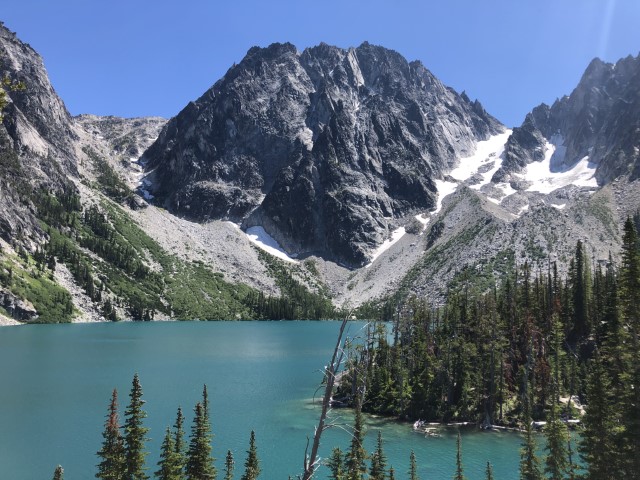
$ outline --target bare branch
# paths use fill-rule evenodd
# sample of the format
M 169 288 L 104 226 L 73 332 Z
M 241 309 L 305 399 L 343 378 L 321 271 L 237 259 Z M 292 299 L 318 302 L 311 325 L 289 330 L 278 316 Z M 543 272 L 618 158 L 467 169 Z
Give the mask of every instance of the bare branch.
M 310 480 L 319 466 L 319 461 L 318 452 L 322 433 L 326 428 L 325 424 L 330 407 L 331 399 L 335 382 L 337 370 L 341 364 L 342 356 L 344 351 L 341 347 L 343 335 L 348 322 L 351 316 L 351 311 L 344 318 L 340 327 L 338 338 L 332 356 L 331 361 L 325 369 L 325 379 L 326 381 L 321 413 L 318 425 L 315 431 L 311 453 L 308 459 L 305 451 L 304 473 L 301 480 Z M 308 448 L 308 438 L 307 440 L 307 450 Z

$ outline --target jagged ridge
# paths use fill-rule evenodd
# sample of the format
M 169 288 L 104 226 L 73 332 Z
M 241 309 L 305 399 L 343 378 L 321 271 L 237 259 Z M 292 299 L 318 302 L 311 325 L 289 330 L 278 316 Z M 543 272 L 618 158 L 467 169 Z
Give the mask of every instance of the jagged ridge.
M 503 129 L 499 122 L 485 112 L 481 105 L 443 85 L 419 62 L 408 62 L 396 52 L 366 43 L 346 50 L 322 44 L 299 53 L 292 44 L 274 44 L 266 48 L 252 48 L 242 60 L 196 102 L 192 102 L 172 120 L 144 156 L 157 194 L 177 213 L 198 219 L 227 218 L 247 226 L 260 224 L 292 253 L 305 254 L 313 252 L 354 266 L 365 263 L 371 247 L 380 243 L 401 218 L 412 212 L 432 209 L 436 192 L 433 180 L 442 177 L 460 156 L 472 152 L 476 142 Z

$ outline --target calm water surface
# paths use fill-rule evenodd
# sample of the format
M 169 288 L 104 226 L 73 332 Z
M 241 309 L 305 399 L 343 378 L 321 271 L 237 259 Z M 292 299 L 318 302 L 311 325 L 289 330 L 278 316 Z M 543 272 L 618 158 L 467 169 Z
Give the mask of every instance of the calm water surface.
M 214 441 L 213 445 L 218 471 L 222 470 L 226 451 L 231 448 L 236 460 L 236 478 L 241 476 L 251 429 L 255 430 L 263 480 L 282 479 L 300 474 L 307 436 L 312 436 L 320 408 L 311 401 L 321 378 L 320 369 L 328 362 L 340 325 L 330 322 L 182 322 L 178 323 L 134 323 L 75 325 L 41 325 L 0 328 L 0 467 L 3 478 L 18 480 L 50 479 L 57 463 L 65 467 L 65 480 L 93 479 L 104 421 L 112 389 L 118 388 L 122 412 L 127 404 L 132 375 L 140 374 L 148 416 L 145 423 L 150 429 L 148 465 L 150 474 L 155 471 L 161 442 L 166 426 L 173 424 L 177 407 L 181 405 L 187 417 L 186 430 L 190 429 L 193 405 L 200 400 L 203 383 L 208 385 Z M 455 466 L 455 429 L 444 430 L 441 438 L 426 438 L 412 432 L 409 425 L 369 417 L 366 450 L 373 451 L 377 429 L 382 429 L 386 454 L 399 479 L 406 476 L 410 449 L 415 451 L 422 479 L 452 478 Z M 517 479 L 520 437 L 511 433 L 488 433 L 468 430 L 463 432 L 463 458 L 466 476 L 471 480 L 482 479 L 487 460 L 493 464 L 496 478 Z M 333 446 L 349 447 L 349 434 L 337 428 L 325 433 L 321 455 L 326 458 Z M 362 324 L 355 322 L 350 326 L 350 336 L 356 335 Z M 351 422 L 347 411 L 337 411 L 344 422 Z M 323 467 L 316 478 L 326 478 L 329 472 Z

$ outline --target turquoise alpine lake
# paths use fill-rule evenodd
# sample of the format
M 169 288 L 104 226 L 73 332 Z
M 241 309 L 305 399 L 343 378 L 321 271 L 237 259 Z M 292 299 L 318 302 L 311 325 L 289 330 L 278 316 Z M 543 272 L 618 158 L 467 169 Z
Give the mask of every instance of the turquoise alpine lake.
M 146 402 L 146 426 L 150 428 L 147 459 L 148 473 L 153 477 L 165 428 L 174 424 L 177 408 L 181 405 L 186 417 L 185 429 L 189 434 L 194 406 L 200 400 L 204 383 L 208 387 L 213 433 L 213 450 L 218 472 L 222 471 L 227 450 L 234 452 L 237 479 L 242 475 L 251 430 L 255 430 L 263 480 L 283 480 L 301 473 L 307 438 L 312 438 L 320 411 L 316 398 L 320 396 L 321 369 L 328 363 L 339 329 L 339 322 L 294 321 L 290 322 L 174 322 L 19 326 L 0 328 L 0 466 L 3 478 L 15 480 L 50 479 L 57 464 L 63 465 L 66 480 L 88 480 L 94 478 L 104 423 L 112 390 L 117 387 L 122 421 L 134 372 L 139 374 Z M 442 428 L 440 437 L 426 437 L 412 431 L 411 424 L 367 417 L 366 451 L 373 452 L 378 429 L 382 431 L 388 463 L 394 467 L 397 479 L 407 478 L 410 451 L 414 449 L 422 479 L 452 478 L 455 468 L 457 428 Z M 493 464 L 495 478 L 517 479 L 521 437 L 514 433 L 483 432 L 471 427 L 462 430 L 463 465 L 468 479 L 483 479 L 487 460 Z M 334 410 L 331 417 L 336 426 L 323 434 L 321 456 L 326 459 L 334 446 L 348 449 L 350 416 L 349 410 Z M 357 337 L 364 323 L 352 322 L 348 334 Z M 328 478 L 328 468 L 321 467 L 315 478 Z

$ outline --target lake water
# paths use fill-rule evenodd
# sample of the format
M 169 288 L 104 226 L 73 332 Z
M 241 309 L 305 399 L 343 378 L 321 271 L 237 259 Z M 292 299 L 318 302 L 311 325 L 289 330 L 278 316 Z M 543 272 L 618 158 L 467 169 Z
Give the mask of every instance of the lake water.
M 64 466 L 66 480 L 88 480 L 94 478 L 104 421 L 112 389 L 118 388 L 122 413 L 127 402 L 133 374 L 138 372 L 143 388 L 151 440 L 148 444 L 148 474 L 154 472 L 165 427 L 174 423 L 177 406 L 182 406 L 187 418 L 184 430 L 190 431 L 193 405 L 201 399 L 202 386 L 206 383 L 209 391 L 214 453 L 218 470 L 222 471 L 226 450 L 233 450 L 236 461 L 236 479 L 242 475 L 250 431 L 255 429 L 263 480 L 282 479 L 301 473 L 307 435 L 312 436 L 320 408 L 311 401 L 321 378 L 320 369 L 328 362 L 340 325 L 332 322 L 177 322 L 70 325 L 40 325 L 0 328 L 0 477 L 15 480 L 50 479 L 57 464 Z M 411 431 L 410 425 L 369 417 L 366 449 L 373 452 L 377 429 L 382 429 L 386 453 L 398 479 L 407 477 L 410 450 L 415 450 L 421 479 L 451 478 L 455 468 L 455 429 L 444 429 L 441 438 L 426 438 Z M 518 478 L 520 436 L 512 433 L 491 433 L 472 430 L 462 431 L 464 473 L 471 480 L 483 478 L 486 461 L 492 462 L 496 478 L 509 479 Z M 321 454 L 326 458 L 333 446 L 349 447 L 349 435 L 338 427 L 324 433 Z M 336 411 L 344 423 L 350 423 L 349 411 Z M 362 324 L 355 322 L 350 326 L 350 336 L 356 335 Z M 326 478 L 329 472 L 323 466 L 316 478 Z

